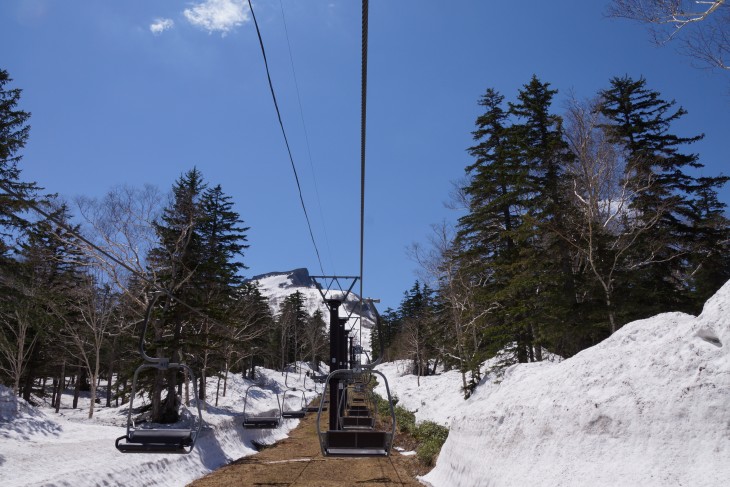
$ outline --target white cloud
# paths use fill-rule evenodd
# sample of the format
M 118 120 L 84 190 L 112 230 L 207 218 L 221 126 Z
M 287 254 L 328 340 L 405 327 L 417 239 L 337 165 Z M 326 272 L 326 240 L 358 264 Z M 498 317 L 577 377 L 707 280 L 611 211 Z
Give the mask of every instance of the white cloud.
M 248 9 L 245 5 L 243 0 L 204 0 L 203 3 L 198 4 L 191 8 L 184 10 L 184 14 L 188 21 L 195 26 L 202 28 L 210 32 L 219 31 L 224 35 L 231 30 L 245 22 L 250 21 Z
M 160 35 L 165 31 L 170 29 L 174 27 L 174 21 L 171 19 L 165 19 L 159 18 L 154 20 L 154 21 L 150 26 L 150 31 L 155 35 Z

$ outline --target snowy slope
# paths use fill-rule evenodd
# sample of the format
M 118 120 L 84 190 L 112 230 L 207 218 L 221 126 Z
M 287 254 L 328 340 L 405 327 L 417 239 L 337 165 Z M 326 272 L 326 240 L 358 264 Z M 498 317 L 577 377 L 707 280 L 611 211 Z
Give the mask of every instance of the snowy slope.
M 253 277 L 250 281 L 257 284 L 263 295 L 267 297 L 271 308 L 274 314 L 278 313 L 285 299 L 290 295 L 298 291 L 305 295 L 307 314 L 312 315 L 318 308 L 323 314 L 325 322 L 329 324 L 330 317 L 329 308 L 323 301 L 322 296 L 316 286 L 315 282 L 305 267 L 291 271 L 283 272 L 275 272 Z M 375 316 L 374 312 L 367 303 L 363 303 L 363 326 L 361 331 L 359 318 L 360 312 L 360 305 L 359 296 L 353 290 L 349 294 L 346 301 L 339 309 L 339 317 L 343 318 L 348 317 L 347 329 L 352 330 L 351 334 L 359 340 L 362 331 L 362 345 L 365 350 L 370 351 L 370 331 L 375 325 Z M 324 293 L 328 299 L 341 299 L 344 294 L 335 282 L 331 287 L 331 291 Z M 343 287 L 345 292 L 352 281 L 344 279 L 339 282 Z M 323 291 L 327 291 L 328 281 L 320 278 L 319 282 L 323 287 Z
M 525 364 L 509 368 L 501 385 L 481 385 L 459 411 L 434 470 L 423 478 L 433 486 L 621 486 L 727 486 L 730 472 L 730 289 L 729 282 L 708 302 L 699 318 L 674 312 L 628 324 L 604 342 L 560 363 Z
M 376 369 L 386 377 L 392 396 L 398 400 L 397 404 L 415 413 L 416 422 L 431 421 L 447 426 L 465 403 L 461 389 L 462 385 L 462 379 L 459 371 L 454 370 L 431 376 L 420 377 L 420 386 L 416 376 L 410 373 L 412 362 L 404 360 L 380 364 Z M 385 385 L 380 380 L 374 391 L 382 397 L 386 397 Z
M 11 390 L 0 385 L 0 484 L 4 487 L 35 486 L 70 486 L 77 487 L 101 485 L 182 486 L 237 458 L 255 453 L 254 443 L 270 444 L 286 437 L 288 432 L 298 424 L 298 420 L 284 420 L 281 426 L 274 430 L 243 430 L 242 425 L 243 395 L 250 382 L 232 374 L 229 378 L 227 397 L 220 397 L 218 408 L 211 406 L 203 414 L 205 425 L 193 452 L 188 455 L 122 454 L 115 449 L 114 440 L 125 433 L 126 408 L 99 408 L 91 421 L 87 419 L 88 400 L 79 402 L 80 409 L 71 409 L 71 395 L 63 396 L 61 412 L 57 415 L 49 408 L 33 408 L 20 399 L 16 409 Z M 262 379 L 271 390 L 284 391 L 285 378 L 281 373 L 257 368 L 262 374 Z M 272 394 L 260 394 L 253 398 L 246 411 L 255 413 L 268 410 L 276 401 Z M 303 387 L 303 377 L 289 375 L 288 384 Z M 215 392 L 216 380 L 212 378 L 208 384 L 209 390 Z M 308 391 L 307 398 L 311 400 L 316 395 Z

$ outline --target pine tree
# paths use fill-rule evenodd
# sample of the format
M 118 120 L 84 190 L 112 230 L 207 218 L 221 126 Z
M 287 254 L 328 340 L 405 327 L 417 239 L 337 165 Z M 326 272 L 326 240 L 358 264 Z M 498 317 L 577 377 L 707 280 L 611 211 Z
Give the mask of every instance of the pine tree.
M 70 304 L 75 300 L 76 289 L 81 285 L 84 260 L 75 235 L 81 230 L 75 226 L 72 233 L 54 222 L 59 220 L 69 227 L 70 213 L 66 205 L 62 204 L 54 209 L 49 207 L 50 219 L 42 219 L 26 229 L 14 265 L 2 269 L 3 281 L 10 280 L 12 301 L 5 304 L 15 312 L 18 319 L 28 319 L 32 323 L 27 339 L 35 345 L 31 348 L 22 392 L 24 398 L 30 402 L 33 380 L 39 376 L 52 376 L 54 371 L 68 356 L 67 349 L 69 348 L 63 328 L 63 321 L 73 323 L 78 317 Z M 15 273 L 5 276 L 6 269 Z
M 201 264 L 198 270 L 199 278 L 208 289 L 218 289 L 228 295 L 241 286 L 243 278 L 240 272 L 247 267 L 240 259 L 244 254 L 244 250 L 249 247 L 246 243 L 247 239 L 246 233 L 250 228 L 242 226 L 243 222 L 237 212 L 233 211 L 233 203 L 230 196 L 224 194 L 220 185 L 203 192 L 200 204 L 201 219 L 198 228 L 204 253 Z
M 575 302 L 575 285 L 571 266 L 572 256 L 560 236 L 569 232 L 568 225 L 570 208 L 565 185 L 565 168 L 571 156 L 563 136 L 562 118 L 550 112 L 553 98 L 557 91 L 534 77 L 519 91 L 517 103 L 510 103 L 510 112 L 517 120 L 511 128 L 512 142 L 518 148 L 522 162 L 529 170 L 528 177 L 529 196 L 525 202 L 525 213 L 522 224 L 516 231 L 514 240 L 519 243 L 519 255 L 510 269 L 513 274 L 509 286 L 513 291 L 512 298 L 522 328 L 517 335 L 519 361 L 541 360 L 542 348 L 546 347 L 560 353 L 566 353 L 565 344 Z M 525 346 L 519 345 L 525 339 Z
M 22 157 L 19 152 L 25 145 L 29 136 L 30 127 L 27 123 L 31 114 L 18 108 L 22 90 L 17 88 L 12 89 L 7 86 L 12 80 L 7 71 L 0 69 L 0 191 L 0 254 L 0 260 L 6 255 L 12 246 L 5 240 L 20 229 L 26 228 L 31 224 L 22 216 L 22 212 L 28 208 L 27 199 L 34 197 L 39 188 L 33 183 L 27 183 L 20 180 L 21 171 L 18 165 Z M 21 195 L 19 198 L 10 194 Z
M 635 191 L 630 203 L 630 218 L 652 226 L 652 232 L 645 232 L 634 253 L 634 266 L 642 272 L 630 275 L 631 282 L 625 282 L 626 307 L 635 307 L 634 317 L 672 309 L 691 311 L 693 307 L 686 284 L 691 250 L 687 244 L 694 240 L 694 232 L 702 226 L 701 201 L 712 202 L 716 190 L 728 179 L 721 177 L 697 179 L 686 171 L 703 167 L 697 154 L 682 153 L 682 148 L 702 139 L 703 135 L 681 137 L 670 132 L 672 125 L 687 113 L 682 107 L 675 108 L 675 102 L 662 99 L 659 92 L 647 88 L 645 78 L 635 80 L 626 76 L 611 79 L 611 87 L 601 92 L 603 100 L 601 111 L 608 119 L 605 129 L 614 142 L 621 145 L 626 151 L 626 163 L 625 180 Z
M 173 196 L 170 205 L 163 210 L 161 221 L 154 225 L 161 245 L 150 251 L 148 260 L 150 269 L 154 277 L 175 298 L 167 297 L 162 315 L 153 323 L 155 343 L 160 345 L 156 351 L 157 356 L 163 356 L 185 363 L 196 360 L 198 350 L 183 350 L 183 344 L 188 335 L 201 347 L 200 341 L 192 337 L 203 327 L 209 326 L 200 315 L 189 308 L 201 309 L 205 301 L 205 291 L 196 280 L 196 272 L 200 267 L 204 253 L 203 244 L 199 229 L 202 216 L 200 201 L 206 185 L 200 172 L 195 167 L 178 178 L 172 189 Z M 176 390 L 178 378 L 173 370 L 166 374 L 158 373 L 153 390 L 152 403 L 153 417 L 156 422 L 175 422 L 178 418 L 178 406 Z M 162 398 L 163 382 L 168 394 Z M 197 323 L 197 327 L 184 327 L 190 323 Z
M 304 331 L 310 318 L 306 311 L 305 300 L 304 296 L 299 290 L 285 298 L 281 306 L 280 312 L 277 319 L 281 357 L 279 365 L 282 371 L 288 364 L 302 359 L 302 347 L 304 336 Z
M 693 212 L 690 217 L 692 239 L 689 243 L 690 256 L 688 262 L 690 299 L 694 306 L 693 313 L 699 313 L 703 304 L 721 287 L 730 280 L 730 220 L 725 216 L 727 206 L 719 200 L 715 188 L 719 180 L 728 180 L 724 177 L 718 178 L 706 178 L 702 177 L 697 179 L 697 186 L 696 197 L 692 203 Z

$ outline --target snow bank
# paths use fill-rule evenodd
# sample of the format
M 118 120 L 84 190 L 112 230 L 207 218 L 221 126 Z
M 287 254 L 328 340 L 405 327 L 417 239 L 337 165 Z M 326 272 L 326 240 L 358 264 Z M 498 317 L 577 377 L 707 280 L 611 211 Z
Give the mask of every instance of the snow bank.
M 190 455 L 124 454 L 118 452 L 114 445 L 115 438 L 125 434 L 127 411 L 126 407 L 97 409 L 92 420 L 87 419 L 89 400 L 82 398 L 77 409 L 70 408 L 71 394 L 63 395 L 60 415 L 48 407 L 34 408 L 21 399 L 15 399 L 14 411 L 4 405 L 8 390 L 0 385 L 0 402 L 3 412 L 0 421 L 0 484 L 4 487 L 37 486 L 68 486 L 77 487 L 107 485 L 182 486 L 233 460 L 256 452 L 255 444 L 270 444 L 286 437 L 289 431 L 298 424 L 298 420 L 284 420 L 279 428 L 272 430 L 246 430 L 242 428 L 244 392 L 250 381 L 231 375 L 228 381 L 227 397 L 220 397 L 219 407 L 208 405 L 208 411 L 203 413 L 204 427 L 193 451 Z M 285 377 L 281 373 L 258 368 L 266 388 L 282 393 L 286 388 Z M 259 413 L 272 407 L 272 394 L 260 393 L 253 396 L 246 412 Z M 290 374 L 287 381 L 290 386 L 304 387 L 304 376 Z M 208 383 L 208 389 L 213 395 L 217 384 L 213 377 Z M 307 399 L 312 400 L 316 394 L 307 391 Z
M 463 397 L 461 372 L 454 370 L 431 376 L 421 376 L 419 386 L 417 376 L 410 373 L 412 362 L 404 360 L 380 364 L 377 368 L 386 378 L 392 395 L 398 399 L 398 405 L 410 411 L 415 413 L 416 422 L 431 421 L 448 426 L 458 411 L 465 403 Z M 385 386 L 380 380 L 375 389 L 376 393 L 385 398 L 386 394 Z
M 699 318 L 674 312 L 628 324 L 604 342 L 560 363 L 545 363 L 518 365 L 508 369 L 501 385 L 481 386 L 458 412 L 434 470 L 421 479 L 433 486 L 612 486 L 725 486 L 730 476 L 730 289 L 729 282 L 708 302 Z

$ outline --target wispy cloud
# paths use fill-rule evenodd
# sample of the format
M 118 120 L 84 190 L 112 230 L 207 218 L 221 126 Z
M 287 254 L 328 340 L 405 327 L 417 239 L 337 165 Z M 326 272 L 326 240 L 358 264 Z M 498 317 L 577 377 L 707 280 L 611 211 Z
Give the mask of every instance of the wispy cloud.
M 241 24 L 250 20 L 248 8 L 245 5 L 243 0 L 206 0 L 188 9 L 184 9 L 184 15 L 189 22 L 195 26 L 213 32 L 220 32 L 224 35 Z
M 150 24 L 150 31 L 155 35 L 160 35 L 165 31 L 170 29 L 174 27 L 174 21 L 171 19 L 167 19 L 159 18 L 154 20 L 152 24 Z

